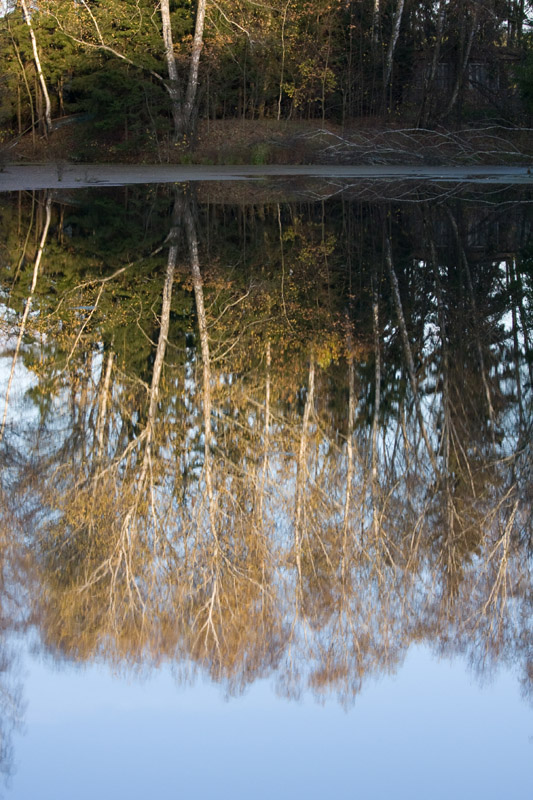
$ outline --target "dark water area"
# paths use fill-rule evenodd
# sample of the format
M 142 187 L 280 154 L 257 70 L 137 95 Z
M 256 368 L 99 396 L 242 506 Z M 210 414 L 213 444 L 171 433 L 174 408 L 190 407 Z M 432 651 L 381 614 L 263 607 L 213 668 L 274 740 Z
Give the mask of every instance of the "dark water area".
M 83 796 L 213 796 L 352 796 L 352 780 L 365 797 L 529 797 L 532 786 L 531 701 L 533 686 L 532 573 L 533 198 L 529 189 L 384 187 L 299 188 L 291 202 L 280 200 L 278 189 L 243 184 L 234 195 L 214 184 L 11 193 L 0 205 L 0 606 L 1 770 L 7 775 L 19 765 L 5 796 L 67 798 L 89 759 L 93 765 Z M 212 749 L 218 784 L 197 776 Z M 55 736 L 68 757 L 47 749 Z M 251 789 L 263 764 L 270 776 Z M 421 759 L 410 774 L 408 752 Z

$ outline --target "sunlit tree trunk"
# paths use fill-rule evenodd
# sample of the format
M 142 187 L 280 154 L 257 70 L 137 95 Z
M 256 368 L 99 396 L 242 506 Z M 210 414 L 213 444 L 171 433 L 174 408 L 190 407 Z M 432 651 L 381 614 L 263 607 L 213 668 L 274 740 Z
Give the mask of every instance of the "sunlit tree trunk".
M 194 33 L 190 58 L 188 78 L 185 94 L 183 101 L 180 89 L 178 71 L 175 57 L 170 14 L 169 0 L 161 0 L 161 13 L 164 47 L 169 79 L 167 85 L 167 90 L 170 96 L 176 139 L 190 134 L 193 126 L 198 90 L 200 57 L 203 46 L 206 6 L 206 0 L 198 0 Z
M 44 76 L 42 69 L 37 43 L 31 19 L 25 0 L 20 0 L 22 10 L 25 22 L 28 27 L 32 45 L 34 60 L 39 81 L 43 95 L 45 105 L 43 122 L 46 136 L 52 129 L 51 110 L 51 106 L 50 99 Z
M 169 0 L 161 0 L 161 9 L 162 29 L 164 48 L 168 74 L 168 82 L 166 86 L 170 99 L 175 132 L 176 137 L 178 136 L 182 125 L 182 115 L 181 98 L 177 65 L 175 57 L 170 15 L 170 11 Z
M 196 16 L 195 29 L 190 59 L 189 72 L 184 108 L 184 123 L 186 127 L 186 131 L 189 133 L 193 123 L 193 117 L 196 106 L 196 100 L 198 92 L 198 82 L 200 57 L 203 46 L 203 39 L 205 22 L 206 4 L 206 0 L 198 0 Z

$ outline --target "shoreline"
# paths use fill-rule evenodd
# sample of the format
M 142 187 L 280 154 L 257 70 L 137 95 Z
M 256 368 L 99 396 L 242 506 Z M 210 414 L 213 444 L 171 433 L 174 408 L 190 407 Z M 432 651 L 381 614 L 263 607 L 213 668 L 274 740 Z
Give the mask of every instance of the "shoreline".
M 138 184 L 167 183 L 183 183 L 209 181 L 257 181 L 281 178 L 312 178 L 325 180 L 358 181 L 415 181 L 496 185 L 533 185 L 533 158 L 531 166 L 488 165 L 484 166 L 423 166 L 419 167 L 399 165 L 323 165 L 254 165 L 220 166 L 156 164 L 151 165 L 113 164 L 97 164 L 77 165 L 60 162 L 41 164 L 6 164 L 0 174 L 0 192 L 31 190 L 124 186 Z

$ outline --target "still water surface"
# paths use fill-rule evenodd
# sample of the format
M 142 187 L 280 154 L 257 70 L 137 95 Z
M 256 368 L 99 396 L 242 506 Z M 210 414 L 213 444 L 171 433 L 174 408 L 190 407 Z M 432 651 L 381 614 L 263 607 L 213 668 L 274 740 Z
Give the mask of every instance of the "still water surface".
M 10 798 L 177 797 L 530 797 L 533 786 L 531 513 L 533 218 L 530 190 L 349 187 L 296 187 L 289 202 L 278 187 L 199 185 L 193 189 L 173 185 L 4 195 L 1 223 L 1 470 L 0 487 L 2 772 L 15 772 L 5 793 Z

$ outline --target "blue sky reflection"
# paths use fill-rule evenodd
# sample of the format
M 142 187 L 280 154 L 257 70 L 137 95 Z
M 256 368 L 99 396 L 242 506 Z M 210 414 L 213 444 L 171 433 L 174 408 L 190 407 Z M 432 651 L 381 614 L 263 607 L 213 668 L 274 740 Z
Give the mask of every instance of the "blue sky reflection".
M 520 698 L 516 677 L 502 670 L 484 687 L 465 669 L 463 661 L 438 660 L 421 646 L 412 648 L 397 675 L 369 681 L 348 711 L 334 701 L 321 705 L 314 700 L 287 701 L 275 695 L 269 682 L 259 680 L 241 697 L 226 699 L 220 688 L 200 679 L 186 688 L 178 685 L 166 666 L 144 678 L 117 676 L 102 666 L 52 668 L 31 658 L 26 679 L 26 733 L 15 740 L 17 770 L 7 795 L 10 800 L 60 800 L 123 797 L 135 800 L 152 796 L 163 798 L 292 798 L 357 797 L 508 798 L 529 800 L 533 783 L 533 724 L 530 706 Z

